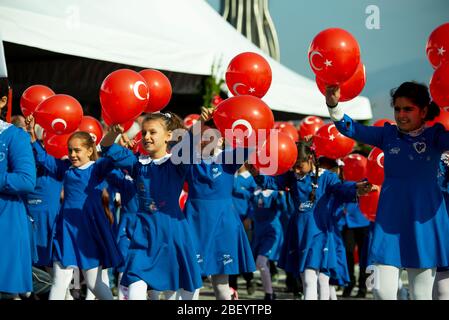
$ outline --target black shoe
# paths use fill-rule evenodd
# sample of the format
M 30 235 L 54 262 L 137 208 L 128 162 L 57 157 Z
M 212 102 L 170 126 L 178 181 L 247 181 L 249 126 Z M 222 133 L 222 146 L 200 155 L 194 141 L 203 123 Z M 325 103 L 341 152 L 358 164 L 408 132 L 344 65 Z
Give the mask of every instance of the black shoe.
M 265 293 L 264 301 L 265 299 L 265 301 L 276 300 L 276 296 L 275 293 L 269 294 L 270 293 Z
M 250 296 L 254 294 L 256 290 L 256 287 L 253 281 L 251 280 L 249 281 L 247 281 L 246 286 L 247 290 L 247 294 Z
M 342 297 L 346 298 L 351 297 L 351 295 L 353 287 L 352 286 L 348 286 L 344 288 L 343 292 Z
M 366 296 L 366 290 L 362 289 L 359 289 L 359 290 L 356 296 L 354 297 L 359 298 L 365 298 Z

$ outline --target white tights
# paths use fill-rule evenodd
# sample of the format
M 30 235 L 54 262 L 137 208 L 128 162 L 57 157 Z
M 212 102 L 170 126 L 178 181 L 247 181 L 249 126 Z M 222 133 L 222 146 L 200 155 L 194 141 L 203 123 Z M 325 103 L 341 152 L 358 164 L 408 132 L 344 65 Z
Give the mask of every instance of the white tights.
M 101 274 L 102 280 L 104 284 L 106 284 L 110 289 L 108 269 L 102 269 Z M 96 297 L 92 291 L 88 288 L 87 287 L 87 291 L 85 300 L 95 300 L 96 298 Z
M 330 300 L 329 276 L 316 270 L 310 269 L 305 269 L 305 271 L 301 274 L 301 278 L 303 283 L 304 297 L 305 300 L 318 300 L 318 290 L 319 292 L 319 300 Z
M 142 280 L 133 283 L 129 286 L 128 290 L 129 300 L 147 300 L 147 295 L 148 285 Z M 199 293 L 199 289 L 195 290 L 194 292 L 190 292 L 183 289 L 180 289 L 176 291 L 170 291 L 168 290 L 163 292 L 165 296 L 166 300 L 198 300 Z M 150 299 L 157 300 L 159 299 L 160 291 L 152 290 Z
M 433 299 L 436 300 L 449 300 L 449 271 L 445 271 L 443 272 L 437 272 L 433 288 Z
M 225 275 L 213 275 L 211 276 L 211 280 L 215 295 L 217 301 L 218 300 L 231 300 L 231 291 L 229 285 L 229 276 L 224 274 Z
M 55 262 L 53 268 L 54 272 L 54 276 L 53 283 L 49 296 L 49 300 L 64 300 L 68 288 L 71 282 L 73 275 L 73 268 L 64 268 L 59 262 Z M 94 268 L 87 270 L 82 270 L 86 283 L 87 287 L 93 292 L 98 299 L 103 300 L 112 300 L 113 298 L 112 294 L 107 285 L 102 281 L 101 274 L 101 265 L 100 267 Z
M 268 258 L 262 255 L 258 255 L 256 261 L 256 266 L 257 268 L 260 272 L 262 283 L 265 293 L 271 294 L 273 293 L 271 277 L 269 262 Z
M 374 282 L 375 284 L 373 290 L 374 297 L 379 300 L 396 300 L 397 298 L 399 279 L 399 268 L 393 266 L 383 265 L 376 265 L 374 271 Z M 432 300 L 432 290 L 436 272 L 436 268 L 428 269 L 423 269 L 407 268 L 410 292 L 410 296 L 412 300 Z

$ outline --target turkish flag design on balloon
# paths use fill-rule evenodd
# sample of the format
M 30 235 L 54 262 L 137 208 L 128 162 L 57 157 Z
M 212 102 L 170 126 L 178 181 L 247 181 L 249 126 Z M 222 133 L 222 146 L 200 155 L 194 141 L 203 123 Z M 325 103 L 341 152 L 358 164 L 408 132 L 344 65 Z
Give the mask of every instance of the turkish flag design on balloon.
M 449 131 L 449 111 L 447 111 L 444 109 L 440 109 L 440 115 L 435 118 L 434 120 L 426 122 L 428 126 L 432 126 L 437 123 L 438 123 L 442 124 L 445 128 L 445 129 Z
M 150 113 L 159 111 L 166 107 L 170 100 L 172 95 L 172 87 L 170 82 L 168 78 L 161 72 L 157 70 L 151 69 L 147 69 L 139 72 L 140 75 L 142 75 L 146 82 L 149 90 L 149 96 L 148 103 L 145 109 L 145 112 Z
M 355 72 L 360 62 L 360 49 L 357 41 L 348 31 L 338 28 L 331 28 L 322 31 L 316 35 L 309 46 L 308 55 L 309 62 L 312 69 L 316 76 L 326 83 L 334 85 L 338 84 L 340 85 L 349 79 Z
M 372 222 L 374 222 L 376 218 L 378 204 L 380 195 L 381 187 L 377 185 L 377 190 L 372 191 L 365 195 L 361 196 L 358 198 L 360 210 L 364 214 L 366 218 Z
M 275 122 L 274 129 L 276 129 L 283 133 L 287 134 L 293 141 L 298 142 L 299 140 L 299 135 L 297 130 L 293 124 L 286 122 Z
M 144 111 L 148 104 L 149 96 L 149 90 L 146 82 L 142 75 L 130 69 L 119 69 L 109 74 L 104 80 L 100 89 L 100 102 L 102 107 L 102 111 L 110 121 L 111 124 L 122 124 L 135 119 Z
M 449 107 L 449 63 L 445 63 L 436 69 L 431 79 L 429 87 L 432 98 L 435 103 L 441 108 Z
M 367 178 L 370 183 L 378 185 L 382 185 L 384 178 L 384 153 L 380 148 L 374 147 L 368 156 L 367 167 Z
M 343 169 L 343 175 L 345 180 L 352 181 L 359 181 L 366 178 L 367 164 L 367 158 L 362 155 L 358 154 L 348 154 L 343 160 L 344 164 Z
M 35 110 L 40 103 L 50 97 L 55 95 L 54 91 L 48 87 L 43 85 L 32 85 L 25 90 L 22 95 L 20 101 L 20 107 L 23 115 L 26 117 L 34 113 Z
M 71 133 L 77 130 L 82 120 L 83 114 L 83 109 L 79 102 L 74 98 L 68 95 L 62 94 L 57 94 L 48 98 L 39 104 L 34 113 L 35 120 L 41 127 L 49 133 L 58 134 L 66 134 Z
M 63 157 L 68 155 L 68 140 L 71 135 L 71 134 L 56 135 L 47 133 L 43 139 L 44 145 L 46 152 L 54 157 L 59 159 Z
M 444 23 L 432 31 L 428 39 L 426 47 L 426 53 L 429 61 L 434 69 L 436 69 L 445 63 L 449 63 L 449 23 Z
M 319 117 L 315 116 L 308 116 L 301 120 L 301 121 L 299 125 L 299 134 L 301 139 L 303 139 L 308 136 L 313 135 L 324 125 L 324 121 Z
M 244 52 L 234 57 L 229 64 L 225 75 L 226 83 L 230 91 L 234 96 L 243 95 L 250 95 L 262 98 L 267 92 L 271 84 L 272 78 L 272 73 L 270 65 L 261 55 L 251 52 Z
M 360 95 L 364 88 L 366 83 L 366 76 L 365 67 L 362 62 L 360 62 L 354 74 L 346 81 L 340 85 L 340 97 L 339 101 L 344 102 L 349 101 Z M 326 83 L 321 79 L 317 75 L 316 80 L 317 86 L 322 94 L 325 95 L 326 89 Z
M 233 147 L 237 146 L 240 147 L 255 146 L 259 140 L 264 140 L 269 134 L 269 130 L 274 128 L 274 117 L 270 108 L 260 99 L 256 97 L 248 95 L 230 97 L 219 104 L 213 116 L 214 123 L 222 135 Z M 264 129 L 262 132 L 257 131 Z
M 200 115 L 198 114 L 190 114 L 186 116 L 183 121 L 184 126 L 188 129 L 192 126 L 200 119 Z
M 355 145 L 355 141 L 351 139 L 346 137 L 340 133 L 333 123 L 331 123 L 323 126 L 317 131 L 313 138 L 313 143 L 315 147 L 315 153 L 317 157 L 323 156 L 329 158 L 333 159 L 337 159 L 342 158 L 349 154 L 353 149 Z
M 396 124 L 395 122 L 389 119 L 380 119 L 375 122 L 374 122 L 373 126 L 378 127 L 384 127 L 384 124 L 387 123 L 394 125 Z
M 250 161 L 259 170 L 261 174 L 270 175 L 277 175 L 285 173 L 295 164 L 297 157 L 297 147 L 293 139 L 288 135 L 282 132 L 278 132 L 277 134 L 270 134 L 260 149 L 251 154 Z
M 96 119 L 90 116 L 83 116 L 82 120 L 78 128 L 79 131 L 83 131 L 89 133 L 92 137 L 97 146 L 99 144 L 103 136 L 103 129 L 101 123 Z

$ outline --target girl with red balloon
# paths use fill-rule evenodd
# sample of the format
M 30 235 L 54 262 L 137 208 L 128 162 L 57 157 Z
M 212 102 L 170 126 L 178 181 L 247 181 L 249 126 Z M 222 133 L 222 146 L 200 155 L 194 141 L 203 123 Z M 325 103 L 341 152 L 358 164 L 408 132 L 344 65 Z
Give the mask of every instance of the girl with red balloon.
M 326 103 L 331 117 L 339 131 L 350 138 L 378 147 L 384 151 L 385 179 L 382 186 L 374 228 L 369 251 L 368 265 L 374 265 L 375 284 L 373 291 L 377 298 L 396 300 L 398 288 L 399 269 L 407 268 L 412 299 L 432 299 L 432 289 L 436 268 L 449 266 L 449 218 L 443 196 L 437 181 L 438 164 L 442 153 L 449 148 L 449 133 L 439 124 L 427 128 L 425 122 L 436 117 L 440 111 L 437 105 L 431 101 L 427 86 L 413 82 L 405 82 L 391 92 L 392 104 L 397 125 L 386 124 L 382 127 L 370 127 L 359 124 L 346 115 L 338 103 L 340 98 L 339 86 L 328 86 L 326 90 Z
M 109 211 L 103 204 L 103 189 L 105 177 L 114 169 L 111 159 L 103 158 L 98 158 L 95 142 L 91 135 L 86 132 L 79 131 L 71 134 L 68 140 L 68 159 L 61 160 L 49 155 L 37 141 L 32 142 L 36 162 L 50 173 L 63 181 L 64 193 L 64 199 L 62 204 L 53 242 L 53 268 L 54 280 L 49 296 L 49 300 L 63 300 L 72 279 L 74 265 L 83 272 L 88 289 L 92 291 L 97 298 L 103 300 L 112 300 L 113 297 L 108 285 L 102 281 L 98 281 L 104 269 L 117 266 L 122 262 L 122 257 L 117 247 L 110 220 L 107 215 Z M 31 114 L 26 120 L 28 128 L 33 131 L 34 125 L 34 118 Z
M 371 185 L 366 182 L 349 182 L 341 183 L 337 175 L 330 171 L 322 169 L 318 165 L 310 142 L 300 141 L 297 147 L 297 158 L 296 162 L 291 170 L 279 176 L 272 176 L 260 175 L 255 166 L 249 165 L 249 169 L 255 178 L 256 183 L 263 188 L 278 190 L 289 189 L 296 209 L 294 214 L 290 219 L 281 256 L 278 265 L 286 271 L 301 276 L 304 288 L 305 300 L 318 300 L 318 282 L 320 287 L 319 300 L 330 300 L 329 278 L 341 278 L 341 264 L 346 265 L 346 259 L 337 252 L 338 244 L 332 227 L 334 223 L 333 211 L 331 201 L 334 196 L 344 202 L 356 201 L 356 194 L 363 195 L 371 190 Z
M 183 128 L 182 121 L 174 113 L 149 113 L 142 123 L 143 146 L 149 155 L 137 158 L 133 152 L 114 143 L 116 137 L 124 131 L 120 125 L 113 125 L 101 142 L 103 156 L 111 159 L 116 167 L 127 170 L 135 182 L 137 189 L 138 206 L 133 235 L 129 248 L 129 253 L 125 266 L 121 284 L 128 287 L 128 295 L 130 300 L 146 300 L 148 286 L 157 291 L 165 291 L 170 294 L 168 299 L 173 299 L 179 294 L 183 300 L 197 299 L 198 289 L 202 286 L 201 271 L 196 259 L 194 245 L 190 234 L 191 230 L 178 202 L 185 178 L 190 165 L 182 163 L 176 164 L 170 159 L 172 155 L 169 151 L 169 145 L 177 129 Z
M 0 240 L 2 244 L 0 248 L 0 255 L 2 262 L 0 266 L 0 291 L 13 294 L 31 292 L 33 291 L 32 276 L 32 254 L 28 220 L 23 195 L 34 190 L 36 178 L 36 171 L 29 136 L 21 129 L 16 127 L 5 121 L 8 109 L 8 92 L 9 88 L 7 79 L 2 77 L 0 81 L 0 205 Z

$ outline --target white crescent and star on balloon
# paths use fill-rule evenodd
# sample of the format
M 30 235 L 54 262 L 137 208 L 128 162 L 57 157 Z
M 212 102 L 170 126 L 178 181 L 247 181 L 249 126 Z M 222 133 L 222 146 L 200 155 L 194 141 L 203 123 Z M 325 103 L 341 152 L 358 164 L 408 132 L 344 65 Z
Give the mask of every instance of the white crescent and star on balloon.
M 247 137 L 248 136 L 252 135 L 253 129 L 251 125 L 247 120 L 243 119 L 237 119 L 239 120 L 235 120 L 232 125 L 231 128 L 233 130 L 238 126 L 240 125 L 245 127 L 248 131 Z
M 65 120 L 60 118 L 57 118 L 52 121 L 51 126 L 54 130 L 56 130 L 55 128 L 56 124 L 61 123 L 64 127 L 64 129 L 62 130 L 58 130 L 58 132 L 62 132 L 63 131 L 67 128 L 67 124 Z
M 149 98 L 149 94 L 147 86 L 143 81 L 136 81 L 133 86 L 133 90 L 134 94 L 135 95 L 137 99 L 141 100 L 145 100 Z M 142 97 L 140 94 L 139 89 L 142 84 L 146 89 L 147 91 L 146 97 Z
M 319 71 L 323 70 L 323 67 L 320 67 L 316 66 L 313 60 L 315 56 L 316 55 L 317 55 L 324 59 L 324 56 L 318 51 L 312 51 L 309 57 L 309 61 L 311 65 L 314 70 Z M 330 67 L 332 66 L 332 61 L 328 59 L 325 59 L 324 65 L 329 68 Z

